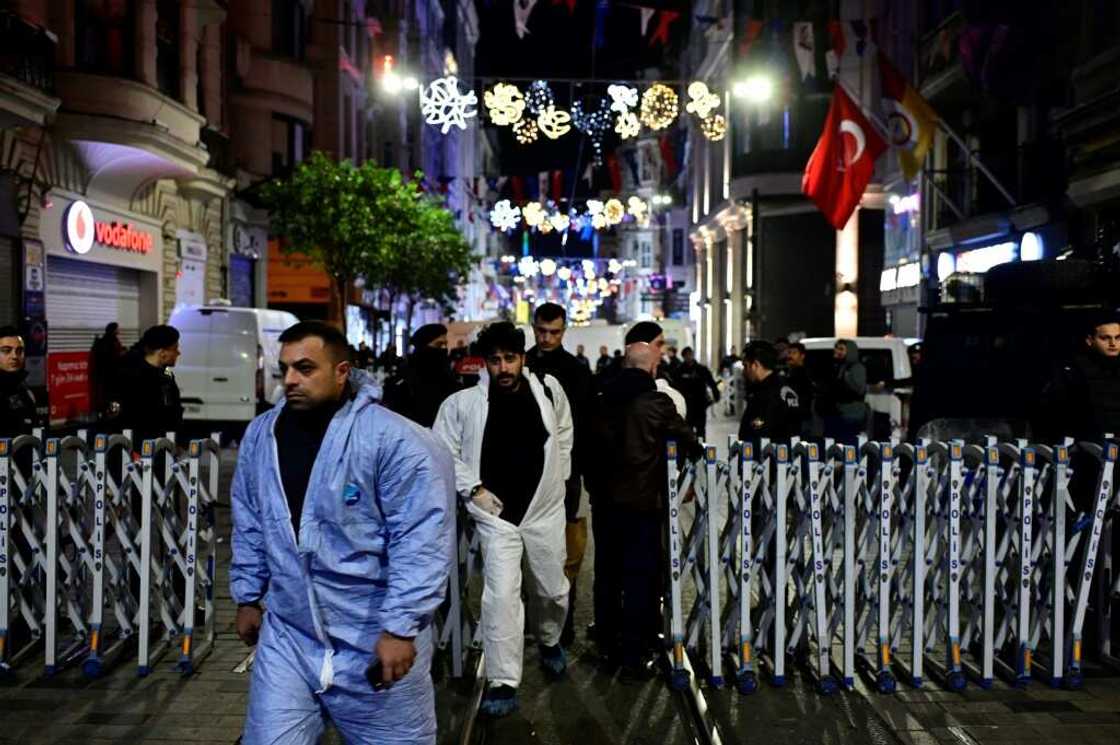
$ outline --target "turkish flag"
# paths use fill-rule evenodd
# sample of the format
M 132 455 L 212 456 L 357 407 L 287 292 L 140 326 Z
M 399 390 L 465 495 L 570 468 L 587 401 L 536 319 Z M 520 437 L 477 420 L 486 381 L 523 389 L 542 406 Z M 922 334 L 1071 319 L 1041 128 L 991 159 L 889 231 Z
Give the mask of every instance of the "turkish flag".
M 802 192 L 816 204 L 831 224 L 838 230 L 842 230 L 859 202 L 874 173 L 875 161 L 887 148 L 887 144 L 863 114 L 857 104 L 837 84 L 821 137 L 810 157 L 803 175 Z

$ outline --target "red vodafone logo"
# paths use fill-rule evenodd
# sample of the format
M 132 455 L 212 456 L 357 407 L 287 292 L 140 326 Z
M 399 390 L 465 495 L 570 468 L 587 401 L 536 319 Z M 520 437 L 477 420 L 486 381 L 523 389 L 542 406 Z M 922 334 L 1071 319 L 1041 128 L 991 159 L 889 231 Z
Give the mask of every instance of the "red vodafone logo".
M 95 222 L 91 209 L 84 201 L 74 201 L 67 209 L 64 220 L 65 224 L 65 243 L 68 248 L 78 254 L 87 254 L 91 248 L 94 240 L 95 228 Z
M 116 249 L 143 254 L 150 252 L 153 246 L 153 238 L 151 234 L 135 228 L 129 223 L 95 221 L 92 211 L 86 203 L 80 200 L 72 203 L 67 209 L 65 216 L 65 241 L 67 248 L 79 254 L 85 254 L 89 252 L 94 242 Z

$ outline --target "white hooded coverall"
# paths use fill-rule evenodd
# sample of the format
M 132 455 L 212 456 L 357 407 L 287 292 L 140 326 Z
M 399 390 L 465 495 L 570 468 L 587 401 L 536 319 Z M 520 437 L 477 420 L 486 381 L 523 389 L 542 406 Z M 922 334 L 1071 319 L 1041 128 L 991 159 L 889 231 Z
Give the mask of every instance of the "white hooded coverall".
M 481 510 L 468 500 L 472 488 L 481 484 L 480 471 L 483 439 L 489 408 L 490 381 L 485 374 L 476 386 L 449 396 L 440 408 L 432 430 L 447 444 L 454 458 L 456 487 L 478 529 L 483 557 L 484 590 L 482 595 L 481 618 L 486 677 L 492 685 L 519 686 L 523 663 L 525 609 L 522 600 L 522 565 L 527 566 L 526 595 L 534 608 L 539 643 L 548 646 L 558 645 L 567 610 L 569 584 L 563 572 L 566 557 L 564 497 L 566 480 L 569 476 L 573 429 L 569 405 L 560 383 L 553 376 L 544 375 L 544 383 L 525 369 L 523 384 L 528 384 L 539 407 L 543 424 L 548 432 L 542 476 L 520 526 Z

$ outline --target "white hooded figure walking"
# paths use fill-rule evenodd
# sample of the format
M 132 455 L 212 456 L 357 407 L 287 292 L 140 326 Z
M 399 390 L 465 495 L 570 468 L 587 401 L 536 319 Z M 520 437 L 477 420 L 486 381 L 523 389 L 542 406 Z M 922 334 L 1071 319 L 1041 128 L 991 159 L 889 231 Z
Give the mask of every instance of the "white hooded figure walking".
M 539 378 L 524 368 L 525 340 L 523 332 L 507 321 L 486 326 L 475 343 L 489 373 L 475 386 L 452 395 L 442 404 L 432 429 L 450 448 L 455 463 L 456 489 L 478 529 L 483 557 L 484 584 L 481 614 L 487 686 L 481 710 L 491 716 L 506 716 L 518 708 L 517 691 L 522 675 L 525 611 L 522 599 L 523 580 L 529 602 L 533 603 L 541 665 L 555 677 L 566 670 L 566 655 L 559 642 L 567 611 L 569 583 L 565 576 L 565 483 L 570 471 L 573 426 L 568 402 L 560 383 L 548 374 Z

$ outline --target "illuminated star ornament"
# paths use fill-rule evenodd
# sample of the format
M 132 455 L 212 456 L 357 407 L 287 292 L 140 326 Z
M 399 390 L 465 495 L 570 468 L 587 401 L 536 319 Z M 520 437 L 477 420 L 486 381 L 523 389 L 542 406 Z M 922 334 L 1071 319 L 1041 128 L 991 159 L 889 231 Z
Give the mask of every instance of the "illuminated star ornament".
M 514 135 L 519 144 L 527 145 L 536 142 L 539 136 L 539 127 L 534 119 L 527 118 L 523 118 L 513 125 L 513 129 Z
M 508 199 L 503 199 L 496 203 L 490 214 L 490 220 L 495 229 L 500 230 L 504 232 L 516 229 L 521 219 L 521 210 L 517 207 L 512 205 Z
M 702 132 L 707 139 L 711 141 L 718 141 L 723 140 L 726 134 L 726 120 L 722 115 L 716 114 L 702 120 L 700 127 Z
M 686 107 L 686 111 L 694 114 L 703 120 L 708 119 L 711 113 L 721 105 L 720 97 L 710 91 L 705 83 L 700 81 L 695 81 L 690 84 L 687 90 L 690 100 Z
M 426 89 L 422 89 L 420 96 L 422 113 L 427 124 L 440 127 L 442 134 L 447 134 L 453 125 L 465 130 L 467 126 L 466 119 L 477 117 L 477 97 L 473 91 L 461 92 L 455 75 L 435 79 Z
M 636 88 L 631 87 L 624 85 L 617 84 L 608 86 L 608 94 L 612 101 L 610 110 L 622 114 L 626 114 L 632 109 L 638 107 L 638 92 Z
M 553 140 L 558 139 L 570 131 L 572 118 L 570 113 L 562 109 L 557 109 L 551 104 L 539 113 L 537 123 L 540 130 L 545 136 Z
M 641 98 L 640 117 L 642 124 L 653 130 L 664 129 L 671 125 L 678 115 L 679 111 L 679 100 L 677 94 L 669 87 L 660 83 L 656 83 L 644 92 Z
M 512 126 L 521 120 L 526 104 L 524 97 L 516 85 L 501 83 L 497 83 L 492 89 L 484 93 L 484 100 L 491 122 L 499 126 Z
M 637 115 L 632 112 L 621 113 L 617 118 L 614 130 L 622 139 L 630 139 L 636 137 L 640 134 L 641 126 Z
M 625 209 L 621 201 L 616 198 L 611 198 L 604 204 L 603 213 L 607 220 L 608 224 L 613 225 L 621 223 L 625 215 Z
M 643 223 L 648 217 L 648 205 L 644 200 L 636 196 L 631 196 L 628 200 L 628 211 L 639 223 Z

